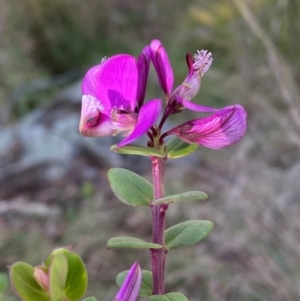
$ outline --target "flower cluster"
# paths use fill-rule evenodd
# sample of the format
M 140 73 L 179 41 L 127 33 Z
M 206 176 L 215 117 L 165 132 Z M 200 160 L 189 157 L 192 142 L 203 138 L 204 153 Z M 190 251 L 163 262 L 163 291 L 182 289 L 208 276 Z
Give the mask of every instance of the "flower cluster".
M 129 144 L 138 138 L 147 133 L 150 138 L 159 135 L 163 138 L 169 135 L 175 135 L 187 143 L 198 144 L 213 149 L 217 149 L 232 145 L 242 138 L 246 130 L 246 113 L 241 105 L 233 105 L 220 109 L 204 106 L 191 101 L 197 94 L 200 88 L 201 80 L 210 67 L 213 61 L 211 53 L 203 50 L 199 51 L 193 57 L 189 52 L 186 57 L 188 68 L 188 74 L 183 83 L 173 90 L 174 77 L 173 70 L 166 51 L 159 40 L 153 40 L 150 45 L 145 47 L 138 58 L 127 54 L 119 54 L 103 60 L 100 64 L 90 69 L 85 76 L 82 85 L 82 106 L 79 130 L 82 135 L 93 137 L 115 135 L 122 132 L 125 138 L 117 145 L 120 147 Z M 165 95 L 166 103 L 159 126 L 154 126 L 162 110 L 162 100 L 154 99 L 144 102 L 149 71 L 151 61 L 156 71 L 159 83 Z M 209 113 L 212 115 L 188 121 L 162 134 L 162 127 L 167 118 L 171 115 L 181 112 L 184 108 L 197 112 Z M 163 139 L 159 139 L 161 144 Z

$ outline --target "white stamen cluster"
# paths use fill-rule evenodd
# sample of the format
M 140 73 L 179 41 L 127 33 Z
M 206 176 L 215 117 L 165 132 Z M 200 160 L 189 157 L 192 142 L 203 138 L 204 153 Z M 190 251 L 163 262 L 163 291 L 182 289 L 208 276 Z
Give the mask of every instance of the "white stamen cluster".
M 202 51 L 197 50 L 197 54 L 194 55 L 194 60 L 193 68 L 197 70 L 199 69 L 199 73 L 200 71 L 202 76 L 203 76 L 205 72 L 209 69 L 211 65 L 213 60 L 212 55 L 212 53 L 207 51 L 208 50 L 200 50 Z

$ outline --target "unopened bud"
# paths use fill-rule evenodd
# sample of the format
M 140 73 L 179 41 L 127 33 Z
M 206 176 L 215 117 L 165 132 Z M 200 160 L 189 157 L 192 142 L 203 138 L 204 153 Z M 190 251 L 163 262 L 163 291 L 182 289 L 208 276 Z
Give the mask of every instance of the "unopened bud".
M 49 290 L 49 277 L 47 273 L 46 272 L 46 268 L 42 266 L 38 266 L 34 268 L 34 272 L 33 276 L 36 281 L 44 290 L 48 292 Z

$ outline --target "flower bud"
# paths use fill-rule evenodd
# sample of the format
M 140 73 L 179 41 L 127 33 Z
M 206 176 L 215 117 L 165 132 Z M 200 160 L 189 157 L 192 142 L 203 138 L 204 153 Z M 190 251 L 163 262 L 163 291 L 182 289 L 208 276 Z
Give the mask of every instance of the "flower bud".
M 33 276 L 36 281 L 44 290 L 48 292 L 49 290 L 49 277 L 46 271 L 47 269 L 47 268 L 42 266 L 38 266 L 34 268 L 34 272 Z
M 140 267 L 138 263 L 136 261 L 132 266 L 127 275 L 118 293 L 114 299 L 112 300 L 115 301 L 135 301 L 137 298 L 140 288 L 142 277 L 142 272 Z
M 166 51 L 159 40 L 153 40 L 150 45 L 150 53 L 152 62 L 156 71 L 158 77 L 159 83 L 166 96 L 169 97 L 172 90 L 174 79 L 173 71 Z
M 187 143 L 198 144 L 211 149 L 218 149 L 229 146 L 239 141 L 245 133 L 246 129 L 246 111 L 239 105 L 234 105 L 225 108 L 208 117 L 191 120 L 170 130 L 165 134 L 170 135 L 175 135 Z

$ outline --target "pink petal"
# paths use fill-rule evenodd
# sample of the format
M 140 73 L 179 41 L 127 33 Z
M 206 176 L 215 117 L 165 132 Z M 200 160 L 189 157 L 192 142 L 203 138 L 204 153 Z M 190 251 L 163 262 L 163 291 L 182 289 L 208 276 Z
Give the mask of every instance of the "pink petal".
M 227 107 L 208 117 L 189 121 L 169 131 L 168 133 L 176 135 L 184 141 L 191 143 L 196 143 L 209 148 L 218 149 L 231 145 L 239 141 L 245 133 L 246 129 L 246 111 L 239 105 L 235 105 Z
M 83 82 L 82 89 L 84 94 L 90 94 L 94 96 L 104 104 L 104 106 L 110 106 L 111 108 L 115 106 L 119 109 L 127 111 L 133 111 L 136 106 L 136 102 L 138 82 L 138 73 L 135 56 L 120 54 L 111 57 L 101 64 L 90 69 L 86 75 Z
M 190 110 L 198 112 L 215 112 L 219 110 L 214 108 L 213 108 L 194 103 L 190 101 L 184 100 L 179 101 L 181 102 L 184 107 Z
M 43 268 L 43 266 L 39 265 L 34 268 L 34 271 L 33 276 L 36 281 L 40 286 L 41 287 L 47 292 L 49 292 L 49 276 L 45 271 Z
M 89 69 L 85 75 L 82 83 L 81 88 L 83 94 L 88 94 L 92 95 L 96 97 L 96 88 L 98 84 L 98 77 L 101 71 L 103 64 L 104 63 L 101 63 Z
M 193 64 L 194 62 L 193 57 L 191 53 L 188 53 L 186 56 L 186 60 L 188 67 L 189 71 L 188 76 L 192 76 L 193 72 Z
M 132 266 L 128 273 L 126 278 L 121 287 L 118 293 L 114 299 L 112 300 L 115 301 L 135 301 L 138 295 L 140 288 L 142 277 L 142 272 L 140 267 L 138 263 L 136 261 Z
M 156 72 L 157 73 L 160 85 L 163 90 L 165 94 L 169 96 L 173 87 L 174 79 L 173 71 L 166 51 L 159 40 L 153 40 L 150 45 L 151 57 L 151 59 L 155 68 Z
M 146 87 L 150 66 L 150 50 L 149 46 L 146 46 L 143 50 L 140 56 L 138 57 L 137 62 L 138 74 L 137 101 L 140 107 L 142 106 L 144 101 L 146 91 Z
M 83 95 L 82 100 L 81 116 L 80 118 L 79 131 L 82 135 L 90 137 L 108 136 L 113 134 L 114 130 L 112 127 L 112 122 L 111 118 L 101 111 L 101 106 L 98 105 L 99 103 L 95 97 L 91 95 Z
M 135 127 L 131 134 L 129 135 L 122 141 L 116 146 L 120 147 L 130 143 L 138 138 L 147 132 L 155 123 L 160 113 L 161 109 L 161 101 L 160 99 L 156 99 L 150 101 L 143 105 L 139 113 L 137 122 Z
M 100 99 L 99 96 L 97 92 L 101 84 L 99 80 L 102 68 L 105 61 L 104 62 L 89 69 L 85 76 L 84 77 L 81 88 L 82 89 L 82 93 L 87 95 L 91 95 L 98 99 L 100 103 Z M 111 109 L 111 105 L 108 99 L 102 99 L 101 102 L 102 105 L 110 110 Z

